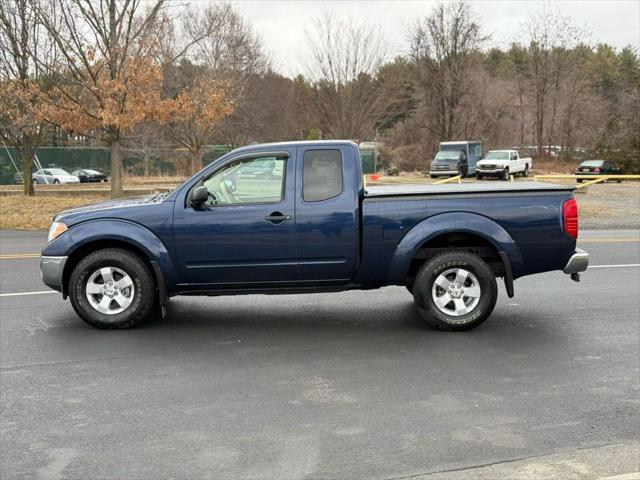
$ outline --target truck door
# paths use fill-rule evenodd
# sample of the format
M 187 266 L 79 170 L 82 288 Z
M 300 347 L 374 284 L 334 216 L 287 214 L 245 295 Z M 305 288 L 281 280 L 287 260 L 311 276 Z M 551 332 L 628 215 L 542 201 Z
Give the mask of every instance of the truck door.
M 295 147 L 278 152 L 252 153 L 229 159 L 205 177 L 203 182 L 209 193 L 209 200 L 201 207 L 195 210 L 187 201 L 182 204 L 176 202 L 174 220 L 174 236 L 176 253 L 180 266 L 180 282 L 213 289 L 227 287 L 247 287 L 253 284 L 280 286 L 299 280 L 295 244 L 295 213 L 294 209 Z
M 512 151 L 511 153 L 510 151 L 510 172 L 520 172 L 524 170 L 524 163 L 522 159 L 520 159 L 518 153 Z
M 359 257 L 359 203 L 356 179 L 360 171 L 355 163 L 359 160 L 351 147 L 347 146 L 326 147 L 308 146 L 298 148 L 296 180 L 296 237 L 300 276 L 303 281 L 325 283 L 343 283 L 352 279 L 357 269 Z

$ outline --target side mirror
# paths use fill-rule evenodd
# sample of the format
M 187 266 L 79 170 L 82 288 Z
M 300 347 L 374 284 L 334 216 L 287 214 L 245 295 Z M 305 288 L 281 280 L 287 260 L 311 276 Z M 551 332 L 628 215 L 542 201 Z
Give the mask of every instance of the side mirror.
M 201 207 L 203 203 L 207 202 L 208 196 L 208 191 L 206 186 L 199 186 L 192 191 L 191 198 L 190 202 L 192 207 L 197 208 Z

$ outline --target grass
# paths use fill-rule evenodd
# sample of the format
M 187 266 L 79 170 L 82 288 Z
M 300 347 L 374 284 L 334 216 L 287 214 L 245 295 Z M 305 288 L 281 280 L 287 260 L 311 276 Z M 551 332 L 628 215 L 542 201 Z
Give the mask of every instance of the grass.
M 85 204 L 97 202 L 105 199 L 100 197 L 67 197 L 47 196 L 41 195 L 33 197 L 27 197 L 20 195 L 11 196 L 0 196 L 0 228 L 26 230 L 48 229 L 55 214 L 63 210 Z

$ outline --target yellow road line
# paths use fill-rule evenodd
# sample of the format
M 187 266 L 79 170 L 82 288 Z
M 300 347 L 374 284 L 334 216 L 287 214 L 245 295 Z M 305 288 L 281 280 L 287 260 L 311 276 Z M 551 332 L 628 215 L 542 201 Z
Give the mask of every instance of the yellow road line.
M 591 243 L 595 244 L 600 243 L 640 243 L 640 238 L 634 237 L 622 237 L 620 238 L 596 238 L 578 239 L 578 244 L 583 243 Z
M 40 253 L 26 253 L 24 254 L 10 254 L 0 255 L 0 259 L 23 259 L 34 258 L 38 258 L 40 257 Z

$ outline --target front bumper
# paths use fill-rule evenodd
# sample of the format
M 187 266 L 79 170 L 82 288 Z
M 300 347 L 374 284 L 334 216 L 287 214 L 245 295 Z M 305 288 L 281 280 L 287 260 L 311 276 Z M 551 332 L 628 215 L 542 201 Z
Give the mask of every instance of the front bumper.
M 53 289 L 62 292 L 63 290 L 63 273 L 68 257 L 66 256 L 41 256 L 40 263 L 41 277 L 44 284 Z
M 569 259 L 563 270 L 564 273 L 569 274 L 576 274 L 587 270 L 589 262 L 589 254 L 585 251 L 581 249 L 577 248 L 573 255 Z
M 458 175 L 460 171 L 456 170 L 431 170 L 430 173 L 431 176 L 447 176 Z
M 480 167 L 476 167 L 476 173 L 479 173 L 485 175 L 500 175 L 504 173 L 504 168 L 496 169 L 484 169 Z

